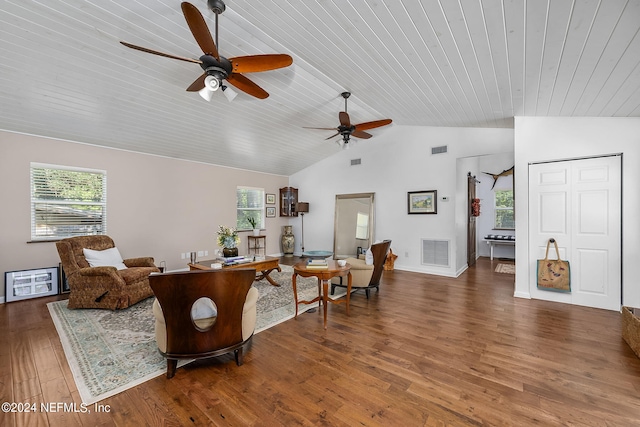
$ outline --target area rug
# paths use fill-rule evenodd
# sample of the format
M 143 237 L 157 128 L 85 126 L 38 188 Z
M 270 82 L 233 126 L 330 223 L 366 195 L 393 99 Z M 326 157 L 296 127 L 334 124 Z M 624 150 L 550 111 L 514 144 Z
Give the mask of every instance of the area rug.
M 515 274 L 515 265 L 513 264 L 506 264 L 500 263 L 495 267 L 495 272 L 499 273 L 514 274 Z
M 92 404 L 156 377 L 166 373 L 166 360 L 159 354 L 155 340 L 152 307 L 154 298 L 150 298 L 122 311 L 113 311 L 93 309 L 71 310 L 67 309 L 67 300 L 52 302 L 47 305 L 63 346 L 64 352 L 75 380 L 78 391 L 84 403 Z M 282 286 L 276 287 L 263 280 L 254 283 L 260 294 L 257 304 L 257 321 L 255 334 L 294 317 L 295 309 L 291 279 L 293 269 L 289 266 L 281 266 L 282 272 L 273 272 L 269 275 Z M 317 279 L 297 277 L 298 299 L 311 300 L 318 294 Z M 347 294 L 343 288 L 337 288 L 333 298 L 340 298 Z M 301 304 L 299 308 L 299 314 L 318 306 Z M 182 362 L 179 367 L 189 362 Z

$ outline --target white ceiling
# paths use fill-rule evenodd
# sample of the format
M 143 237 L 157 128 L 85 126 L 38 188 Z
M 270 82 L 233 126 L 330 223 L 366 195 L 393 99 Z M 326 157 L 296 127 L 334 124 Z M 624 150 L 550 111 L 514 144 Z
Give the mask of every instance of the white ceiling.
M 272 95 L 262 101 L 241 93 L 231 104 L 218 92 L 210 103 L 185 89 L 203 72 L 198 65 L 144 53 L 121 46 L 120 40 L 179 56 L 197 58 L 202 54 L 188 29 L 178 0 L 3 0 L 0 7 L 0 129 L 277 174 L 290 175 L 341 149 L 337 144 L 324 140 L 333 133 L 301 127 L 336 127 L 344 104 L 339 92 L 350 90 L 349 113 L 354 123 L 390 118 L 398 125 L 482 127 L 513 127 L 513 116 L 640 116 L 640 0 L 375 0 L 328 0 L 318 1 L 280 0 L 227 0 L 227 10 L 219 17 L 219 52 L 226 57 L 268 53 L 288 53 L 294 58 L 292 67 L 247 75 Z M 204 0 L 192 0 L 215 32 L 215 17 Z M 375 139 L 389 127 L 370 130 Z

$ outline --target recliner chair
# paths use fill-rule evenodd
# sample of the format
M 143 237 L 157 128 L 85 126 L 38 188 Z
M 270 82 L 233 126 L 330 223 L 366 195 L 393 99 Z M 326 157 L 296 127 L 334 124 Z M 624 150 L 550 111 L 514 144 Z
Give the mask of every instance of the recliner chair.
M 148 280 L 149 275 L 154 272 L 159 272 L 152 257 L 143 257 L 121 260 L 126 268 L 119 270 L 114 266 L 105 266 L 91 267 L 85 257 L 83 249 L 88 249 L 100 251 L 116 247 L 113 241 L 108 235 L 90 235 L 61 239 L 56 245 L 64 272 L 70 289 L 68 308 L 101 308 L 114 310 L 126 308 L 153 295 Z

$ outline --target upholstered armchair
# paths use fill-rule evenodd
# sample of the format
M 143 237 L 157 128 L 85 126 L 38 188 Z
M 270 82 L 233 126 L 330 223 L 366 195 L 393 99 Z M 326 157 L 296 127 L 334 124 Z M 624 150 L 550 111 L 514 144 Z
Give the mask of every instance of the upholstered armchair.
M 256 273 L 255 269 L 229 269 L 227 270 L 204 270 L 158 274 L 150 275 L 150 285 L 156 297 L 153 307 L 156 339 L 159 351 L 167 360 L 167 378 L 172 378 L 175 373 L 178 359 L 195 359 L 219 356 L 233 351 L 238 366 L 243 364 L 243 349 L 252 338 L 256 323 L 256 305 L 259 294 L 258 290 L 252 286 Z
M 379 292 L 379 285 L 387 255 L 389 251 L 391 240 L 386 240 L 379 243 L 373 244 L 370 249 L 373 256 L 373 264 L 367 264 L 366 259 L 346 258 L 347 263 L 351 265 L 352 285 L 352 290 L 364 289 L 368 299 L 369 297 L 369 289 L 375 288 Z M 333 294 L 336 287 L 347 287 L 347 284 L 342 282 L 342 277 L 334 277 L 331 282 L 331 294 Z
M 159 271 L 151 257 L 134 258 L 122 260 L 113 258 L 114 262 L 95 262 L 102 265 L 92 267 L 86 257 L 85 253 L 99 254 L 106 253 L 119 257 L 119 253 L 112 239 L 105 235 L 93 235 L 89 236 L 78 236 L 57 241 L 56 245 L 64 272 L 70 289 L 68 307 L 72 309 L 77 308 L 86 308 L 123 309 L 153 295 L 148 279 L 150 274 Z

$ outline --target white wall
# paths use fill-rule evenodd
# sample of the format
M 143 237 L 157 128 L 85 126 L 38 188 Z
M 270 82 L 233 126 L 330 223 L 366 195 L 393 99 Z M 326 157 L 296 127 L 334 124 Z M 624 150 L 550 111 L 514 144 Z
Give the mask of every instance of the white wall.
M 28 243 L 30 239 L 30 163 L 35 162 L 107 170 L 108 232 L 124 257 L 153 256 L 156 262 L 166 261 L 168 270 L 186 268 L 187 261 L 180 258 L 182 252 L 207 250 L 212 259 L 217 248 L 216 232 L 219 225 L 236 226 L 236 186 L 263 187 L 267 193 L 278 194 L 279 188 L 288 186 L 288 177 L 272 175 L 135 153 L 51 139 L 0 131 L 0 200 L 4 201 L 0 214 L 0 272 L 56 266 L 60 263 L 54 242 Z M 277 217 L 266 219 L 267 254 L 279 254 L 281 229 L 290 219 Z M 240 253 L 247 253 L 247 233 L 241 233 Z M 4 286 L 1 286 L 0 295 L 4 295 Z
M 459 250 L 466 251 L 466 243 L 462 249 L 457 239 L 457 226 L 458 180 L 462 179 L 466 187 L 466 169 L 458 172 L 457 158 L 513 151 L 513 129 L 419 127 L 394 125 L 388 128 L 374 131 L 374 138 L 352 142 L 350 149 L 337 151 L 335 155 L 321 161 L 290 177 L 290 185 L 299 188 L 299 200 L 310 202 L 310 212 L 305 217 L 305 250 L 332 250 L 335 194 L 375 192 L 375 227 L 374 240 L 392 239 L 392 250 L 400 256 L 395 263 L 395 268 L 451 276 L 455 276 L 463 269 L 458 258 Z M 420 238 L 447 239 L 451 241 L 450 264 L 447 268 L 421 265 Z M 407 215 L 407 191 L 438 190 L 438 215 Z M 448 145 L 448 154 L 431 155 L 431 147 Z M 300 232 L 299 219 L 292 221 L 296 235 Z M 350 159 L 362 158 L 361 165 L 350 166 Z M 300 238 L 295 239 L 298 253 Z M 448 197 L 448 202 L 441 201 L 443 196 Z M 466 189 L 464 195 L 466 207 Z
M 637 184 L 640 180 L 640 118 L 551 118 L 517 117 L 515 121 L 515 203 L 517 211 L 516 220 L 516 283 L 515 296 L 530 298 L 530 288 L 536 284 L 530 282 L 531 272 L 535 267 L 535 256 L 528 253 L 529 244 L 528 239 L 529 210 L 528 197 L 528 163 L 552 160 L 561 160 L 618 153 L 622 153 L 623 206 L 622 217 L 623 233 L 623 304 L 640 308 L 640 264 L 637 257 L 640 252 L 640 222 L 637 218 L 640 207 L 640 196 L 637 189 Z

